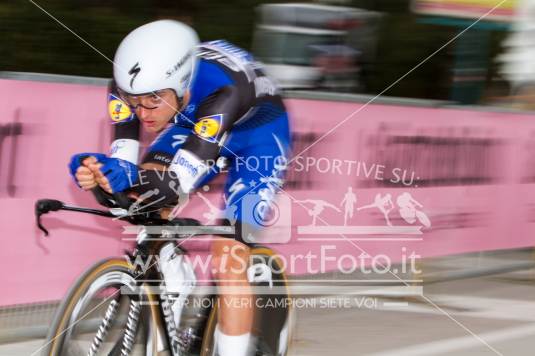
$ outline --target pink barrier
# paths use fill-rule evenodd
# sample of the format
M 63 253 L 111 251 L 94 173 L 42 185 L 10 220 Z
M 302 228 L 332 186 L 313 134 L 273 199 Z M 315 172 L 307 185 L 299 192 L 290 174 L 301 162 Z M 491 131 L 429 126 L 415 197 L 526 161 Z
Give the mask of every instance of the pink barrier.
M 314 144 L 291 164 L 286 185 L 292 222 L 292 237 L 288 244 L 272 245 L 289 261 L 296 255 L 328 253 L 333 259 L 313 263 L 314 271 L 322 267 L 324 272 L 349 263 L 340 258 L 345 255 L 360 256 L 365 252 L 371 256 L 386 255 L 392 263 L 401 262 L 409 252 L 426 257 L 477 251 L 533 246 L 535 242 L 533 231 L 535 219 L 535 160 L 530 153 L 535 149 L 535 123 L 531 116 L 518 114 L 402 106 L 370 105 L 364 108 L 358 103 L 287 99 L 287 104 L 292 117 L 295 155 Z M 60 299 L 75 278 L 98 259 L 121 255 L 129 243 L 121 240 L 122 224 L 101 218 L 66 212 L 46 216 L 42 219 L 52 235 L 46 239 L 34 225 L 33 204 L 37 198 L 53 198 L 84 206 L 97 206 L 91 196 L 79 190 L 71 181 L 66 166 L 72 153 L 88 151 L 107 152 L 111 130 L 106 117 L 106 88 L 97 86 L 6 80 L 0 80 L 0 96 L 7 99 L 0 107 L 0 221 L 2 241 L 0 278 L 4 286 L 0 299 L 0 305 Z M 350 207 L 341 203 L 351 186 L 356 197 L 353 214 L 344 225 L 344 209 Z M 305 258 L 296 258 L 291 274 L 313 273 Z M 188 215 L 199 218 L 207 207 L 197 199 L 188 208 Z M 387 214 L 370 204 L 380 200 L 391 194 L 391 211 Z M 314 142 L 351 114 L 353 115 L 318 143 Z M 312 222 L 319 200 L 325 209 Z M 209 197 L 216 200 L 216 195 L 208 193 Z

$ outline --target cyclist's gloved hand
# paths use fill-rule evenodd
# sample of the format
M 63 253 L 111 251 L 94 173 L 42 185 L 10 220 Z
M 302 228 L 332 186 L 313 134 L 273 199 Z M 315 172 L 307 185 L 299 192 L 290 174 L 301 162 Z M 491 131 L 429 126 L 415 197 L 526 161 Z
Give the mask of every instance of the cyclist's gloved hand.
M 68 165 L 70 173 L 72 177 L 76 184 L 80 187 L 80 186 L 77 179 L 75 175 L 78 169 L 78 168 L 82 166 L 82 161 L 86 158 L 90 156 L 95 157 L 99 162 L 103 162 L 107 159 L 106 155 L 99 153 L 80 153 L 72 156 L 69 165 Z
M 107 158 L 101 163 L 105 164 L 99 169 L 107 179 L 113 193 L 120 192 L 132 187 L 138 180 L 138 167 L 134 164 L 128 161 L 116 158 Z

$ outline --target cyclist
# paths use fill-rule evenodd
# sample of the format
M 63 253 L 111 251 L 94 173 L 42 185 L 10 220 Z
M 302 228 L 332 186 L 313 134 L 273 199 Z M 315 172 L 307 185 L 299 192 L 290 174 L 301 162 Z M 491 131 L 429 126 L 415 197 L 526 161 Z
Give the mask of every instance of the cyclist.
M 275 86 L 265 75 L 260 64 L 247 52 L 223 40 L 200 43 L 194 30 L 185 24 L 170 20 L 159 20 L 139 27 L 126 36 L 120 44 L 115 55 L 113 71 L 114 76 L 109 97 L 109 108 L 115 134 L 109 155 L 98 153 L 83 153 L 72 156 L 70 170 L 78 185 L 86 190 L 99 186 L 109 193 L 130 191 L 146 198 L 147 206 L 163 208 L 162 214 L 169 213 L 169 208 L 176 204 L 178 191 L 189 193 L 202 186 L 222 170 L 221 162 L 226 162 L 228 173 L 224 194 L 225 201 L 228 220 L 236 221 L 236 234 L 234 239 L 214 239 L 211 248 L 220 298 L 231 302 L 220 303 L 219 318 L 215 338 L 219 355 L 247 355 L 250 343 L 253 314 L 252 303 L 233 303 L 233 298 L 243 300 L 244 295 L 233 295 L 228 286 L 240 286 L 247 290 L 250 301 L 250 288 L 242 261 L 248 261 L 249 249 L 241 233 L 246 224 L 255 225 L 250 213 L 241 201 L 246 194 L 254 193 L 263 200 L 271 201 L 281 184 L 289 152 L 289 125 L 286 110 Z M 140 128 L 148 132 L 159 133 L 142 158 L 138 159 Z M 223 255 L 231 250 L 236 252 L 223 268 Z M 264 164 L 248 165 L 252 157 Z

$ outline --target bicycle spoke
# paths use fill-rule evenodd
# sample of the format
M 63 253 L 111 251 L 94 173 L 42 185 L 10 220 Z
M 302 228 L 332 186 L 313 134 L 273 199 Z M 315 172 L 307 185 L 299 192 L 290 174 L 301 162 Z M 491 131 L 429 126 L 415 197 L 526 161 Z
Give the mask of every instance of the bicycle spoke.
M 128 356 L 132 350 L 135 340 L 136 333 L 139 317 L 141 307 L 139 302 L 131 300 L 128 314 L 128 318 L 126 324 L 126 328 L 124 333 L 121 354 L 121 356 Z
M 119 304 L 116 300 L 112 300 L 99 327 L 97 333 L 94 338 L 87 356 L 95 356 L 97 353 L 109 330 L 118 310 Z

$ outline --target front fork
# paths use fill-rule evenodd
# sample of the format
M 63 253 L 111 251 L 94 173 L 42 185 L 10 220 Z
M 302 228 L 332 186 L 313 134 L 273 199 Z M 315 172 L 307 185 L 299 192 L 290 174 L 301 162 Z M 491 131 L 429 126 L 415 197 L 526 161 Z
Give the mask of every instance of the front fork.
M 110 353 L 113 356 L 129 356 L 132 351 L 135 341 L 137 330 L 139 323 L 140 313 L 141 309 L 139 301 L 132 299 L 130 302 L 126 325 L 123 335 L 115 345 Z M 100 325 L 89 349 L 88 356 L 93 356 L 97 355 L 99 349 L 106 336 L 115 320 L 120 305 L 119 300 L 115 299 L 110 302 L 104 317 Z
M 146 349 L 145 347 L 146 356 L 171 356 L 164 326 L 165 324 L 161 317 L 161 313 L 158 306 L 161 302 L 159 298 L 154 294 L 148 285 L 144 284 L 140 287 L 145 290 L 146 299 L 141 296 L 143 301 L 132 300 L 130 303 L 127 322 L 123 337 L 118 342 L 115 349 L 120 352 L 116 353 L 112 352 L 111 355 L 116 356 L 129 356 L 135 341 L 135 335 L 137 334 L 140 321 L 142 321 L 146 327 Z

